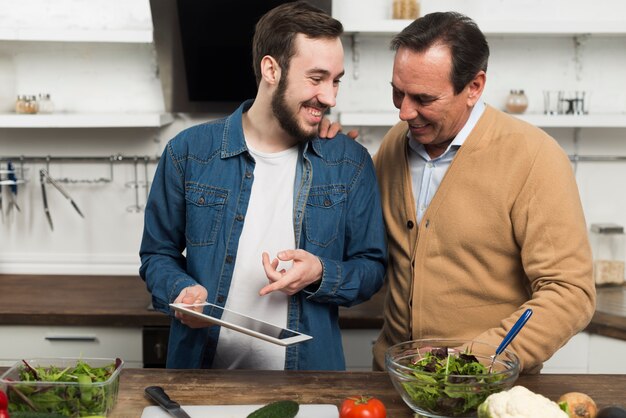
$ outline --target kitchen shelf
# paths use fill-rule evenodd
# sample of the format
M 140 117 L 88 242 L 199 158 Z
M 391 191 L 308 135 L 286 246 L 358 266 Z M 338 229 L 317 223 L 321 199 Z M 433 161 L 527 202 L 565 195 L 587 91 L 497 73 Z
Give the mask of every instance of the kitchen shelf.
M 572 36 L 588 34 L 607 36 L 621 36 L 626 35 L 626 24 L 622 21 L 531 21 L 508 20 L 488 21 L 477 21 L 476 22 L 486 36 L 530 36 L 534 37 L 547 36 Z M 412 22 L 412 20 L 382 19 L 381 20 L 359 21 L 343 20 L 345 33 L 349 35 L 359 33 L 365 35 L 393 35 L 398 33 Z
M 616 114 L 565 115 L 524 114 L 515 116 L 536 126 L 544 128 L 626 128 L 626 114 Z M 399 120 L 397 111 L 392 112 L 340 112 L 338 115 L 339 122 L 344 126 L 379 126 L 383 127 L 395 125 Z
M 151 127 L 159 127 L 167 125 L 173 122 L 173 116 L 168 113 L 96 113 L 90 114 L 68 113 L 60 113 L 58 114 L 0 114 L 0 128 L 106 128 Z
M 53 28 L 45 29 L 0 28 L 0 41 L 34 41 L 57 42 L 75 42 L 130 43 L 152 43 L 153 39 L 153 33 L 152 28 L 144 29 L 113 30 L 111 29 L 57 29 Z

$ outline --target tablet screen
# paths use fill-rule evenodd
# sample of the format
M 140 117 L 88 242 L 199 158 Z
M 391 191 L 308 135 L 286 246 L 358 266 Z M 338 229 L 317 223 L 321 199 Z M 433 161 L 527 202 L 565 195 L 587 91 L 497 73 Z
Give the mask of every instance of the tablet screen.
M 198 304 L 170 304 L 171 307 L 183 313 L 205 319 L 209 322 L 224 326 L 280 345 L 287 345 L 307 340 L 313 338 L 307 335 L 266 322 L 258 319 L 205 302 Z M 200 307 L 203 312 L 198 312 Z

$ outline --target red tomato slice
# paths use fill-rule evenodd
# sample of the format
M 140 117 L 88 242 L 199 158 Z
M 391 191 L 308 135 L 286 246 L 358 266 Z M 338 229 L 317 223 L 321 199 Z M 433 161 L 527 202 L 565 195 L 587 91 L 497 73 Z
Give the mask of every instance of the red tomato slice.
M 343 402 L 340 409 L 340 418 L 386 418 L 387 415 L 385 405 L 378 399 L 373 397 L 363 396 L 347 397 Z

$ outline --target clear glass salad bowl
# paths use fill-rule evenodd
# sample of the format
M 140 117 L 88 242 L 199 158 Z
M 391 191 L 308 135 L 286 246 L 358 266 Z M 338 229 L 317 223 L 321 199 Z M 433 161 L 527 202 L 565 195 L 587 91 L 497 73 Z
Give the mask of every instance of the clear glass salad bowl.
M 386 351 L 385 364 L 393 385 L 407 405 L 419 415 L 432 418 L 447 417 L 476 417 L 476 409 L 489 395 L 512 387 L 519 374 L 519 359 L 516 354 L 509 350 L 504 350 L 490 366 L 497 347 L 486 343 L 468 340 L 424 339 L 404 342 L 391 347 Z

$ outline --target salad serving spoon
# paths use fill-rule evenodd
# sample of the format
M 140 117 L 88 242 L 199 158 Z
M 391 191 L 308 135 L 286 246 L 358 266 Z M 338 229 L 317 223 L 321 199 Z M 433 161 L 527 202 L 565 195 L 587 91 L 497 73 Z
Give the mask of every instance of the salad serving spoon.
M 497 348 L 495 354 L 492 358 L 489 368 L 488 372 L 491 373 L 492 368 L 496 358 L 499 355 L 503 352 L 515 337 L 526 323 L 532 314 L 532 309 L 528 308 L 520 317 L 506 335 L 500 344 Z

